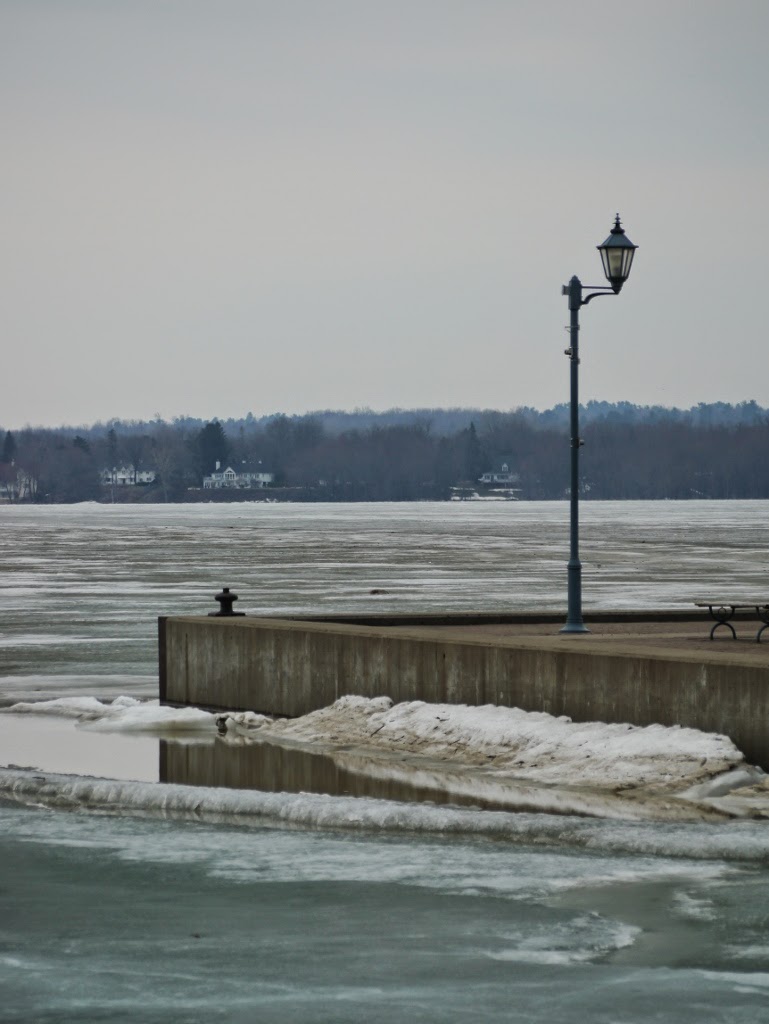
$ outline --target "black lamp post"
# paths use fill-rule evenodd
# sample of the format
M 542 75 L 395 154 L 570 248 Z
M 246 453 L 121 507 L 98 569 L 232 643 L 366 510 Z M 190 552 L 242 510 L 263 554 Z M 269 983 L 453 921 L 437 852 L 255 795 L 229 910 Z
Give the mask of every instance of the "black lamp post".
M 579 408 L 578 385 L 579 351 L 579 309 L 596 296 L 610 294 L 618 294 L 630 272 L 636 246 L 625 236 L 618 213 L 609 237 L 598 248 L 610 287 L 590 286 L 591 292 L 583 297 L 583 286 L 577 277 L 573 276 L 568 285 L 563 286 L 562 293 L 567 296 L 570 313 L 570 347 L 565 350 L 570 359 L 570 428 L 571 442 L 570 487 L 570 556 L 568 564 L 568 607 L 567 620 L 560 632 L 567 633 L 589 633 L 582 619 L 581 596 L 581 563 L 579 557 L 579 450 L 583 443 L 579 436 L 578 416 Z

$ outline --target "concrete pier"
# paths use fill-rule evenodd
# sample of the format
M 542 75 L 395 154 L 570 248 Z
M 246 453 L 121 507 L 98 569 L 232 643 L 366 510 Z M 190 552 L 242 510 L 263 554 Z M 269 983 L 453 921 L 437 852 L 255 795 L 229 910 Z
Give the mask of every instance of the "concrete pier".
M 562 616 L 490 615 L 336 617 L 332 619 L 274 619 L 250 617 L 164 617 L 159 620 L 160 696 L 163 702 L 228 710 L 249 710 L 293 718 L 329 704 L 345 694 L 464 704 L 497 704 L 569 716 L 572 720 L 678 725 L 729 735 L 751 761 L 769 769 L 769 642 L 755 643 L 756 621 L 735 618 L 738 637 L 709 638 L 710 623 L 703 613 L 627 613 L 591 615 L 588 635 L 559 634 Z

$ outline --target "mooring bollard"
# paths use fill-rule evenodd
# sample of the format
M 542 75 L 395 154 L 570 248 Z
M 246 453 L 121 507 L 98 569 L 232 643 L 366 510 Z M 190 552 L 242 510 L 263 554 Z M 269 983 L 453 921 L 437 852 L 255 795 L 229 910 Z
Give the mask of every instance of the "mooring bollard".
M 238 595 L 230 592 L 230 587 L 223 587 L 221 593 L 215 595 L 215 599 L 220 605 L 220 610 L 216 612 L 210 612 L 208 617 L 218 617 L 245 616 L 245 613 L 233 612 L 233 603 L 238 599 Z

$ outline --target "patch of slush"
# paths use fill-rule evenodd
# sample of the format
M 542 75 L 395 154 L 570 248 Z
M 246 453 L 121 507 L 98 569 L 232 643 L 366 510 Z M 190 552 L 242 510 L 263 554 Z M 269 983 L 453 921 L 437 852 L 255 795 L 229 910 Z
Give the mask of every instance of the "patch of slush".
M 485 952 L 490 958 L 502 961 L 553 966 L 593 962 L 603 959 L 617 950 L 632 946 L 643 929 L 621 922 L 608 920 L 594 911 L 559 924 L 537 925 L 508 932 L 499 937 L 502 941 L 502 948 Z
M 746 993 L 765 992 L 769 987 L 769 973 L 759 972 L 746 974 L 734 972 L 702 970 L 697 973 L 706 980 L 731 983 L 736 992 Z
M 769 957 L 769 944 L 767 945 L 727 946 L 725 950 L 726 954 L 732 958 L 736 959 L 755 960 L 763 960 Z
M 697 898 L 686 892 L 676 892 L 673 897 L 673 910 L 681 916 L 690 920 L 711 921 L 717 919 L 717 912 L 711 900 L 704 898 Z

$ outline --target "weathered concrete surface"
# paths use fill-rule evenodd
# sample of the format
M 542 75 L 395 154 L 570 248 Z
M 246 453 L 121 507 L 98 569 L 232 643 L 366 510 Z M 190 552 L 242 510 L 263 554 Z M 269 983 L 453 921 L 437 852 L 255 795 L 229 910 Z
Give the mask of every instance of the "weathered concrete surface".
M 756 623 L 736 619 L 739 639 L 708 639 L 709 623 L 704 615 L 622 614 L 590 618 L 590 635 L 559 634 L 560 617 L 455 616 L 324 621 L 241 618 L 184 617 L 160 619 L 160 661 L 161 701 L 224 709 L 241 709 L 294 717 L 327 705 L 347 693 L 434 702 L 506 705 L 588 721 L 676 724 L 729 735 L 751 761 L 769 769 L 769 643 L 755 644 Z

